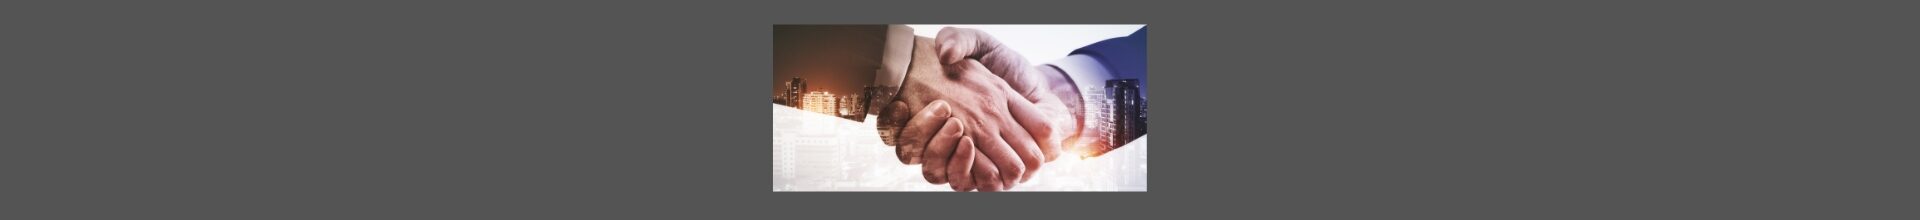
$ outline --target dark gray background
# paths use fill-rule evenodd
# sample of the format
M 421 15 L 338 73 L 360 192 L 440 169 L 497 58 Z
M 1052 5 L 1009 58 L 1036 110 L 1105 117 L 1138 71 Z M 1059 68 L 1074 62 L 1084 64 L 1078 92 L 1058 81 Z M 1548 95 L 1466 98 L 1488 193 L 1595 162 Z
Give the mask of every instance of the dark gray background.
M 1915 46 L 1911 6 L 1867 3 L 1664 2 L 1651 4 L 1502 2 L 1470 3 L 1235 4 L 1222 2 L 1120 3 L 947 2 L 765 3 L 455 2 L 364 3 L 0 3 L 0 86 L 3 90 L 3 219 L 283 219 L 580 219 L 939 217 L 1353 218 L 1688 219 L 1771 217 L 1797 219 L 1913 218 Z M 771 23 L 1145 23 L 1154 28 L 1151 65 L 1155 82 L 1152 192 L 980 194 L 920 193 L 769 193 L 768 111 Z

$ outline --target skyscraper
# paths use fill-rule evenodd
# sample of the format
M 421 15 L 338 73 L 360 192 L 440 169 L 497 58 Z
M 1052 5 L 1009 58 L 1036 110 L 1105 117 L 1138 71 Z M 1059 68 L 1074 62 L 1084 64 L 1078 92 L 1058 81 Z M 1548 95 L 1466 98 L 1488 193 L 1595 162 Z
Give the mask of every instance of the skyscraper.
M 784 104 L 793 107 L 802 107 L 803 97 L 802 97 L 806 92 L 807 87 L 804 79 L 798 77 L 794 77 L 787 84 L 786 90 L 784 94 L 784 99 L 788 102 Z
M 1112 102 L 1113 134 L 1109 143 L 1114 147 L 1122 146 L 1134 139 L 1146 134 L 1144 110 L 1145 99 L 1139 93 L 1138 81 L 1134 79 L 1115 79 L 1107 81 L 1108 96 Z

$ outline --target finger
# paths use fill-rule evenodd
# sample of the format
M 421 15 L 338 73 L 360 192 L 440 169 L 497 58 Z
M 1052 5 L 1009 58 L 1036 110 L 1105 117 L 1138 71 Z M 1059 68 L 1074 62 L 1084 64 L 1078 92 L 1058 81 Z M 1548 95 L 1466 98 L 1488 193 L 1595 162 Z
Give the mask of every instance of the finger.
M 1031 68 L 1026 59 L 1017 52 L 1008 48 L 989 34 L 976 29 L 947 27 L 940 30 L 935 39 L 937 52 L 943 64 L 955 64 L 969 59 L 976 60 L 994 75 L 999 76 L 1024 94 L 1034 93 L 1042 85 L 1039 79 L 1032 79 Z
M 942 63 L 953 63 L 963 59 L 978 58 L 976 52 L 987 51 L 999 48 L 999 45 L 997 41 L 982 42 L 980 38 L 985 35 L 974 29 L 957 28 L 951 27 L 942 28 L 935 36 L 936 47 L 936 51 L 939 56 Z
M 1019 124 L 1011 123 L 1007 123 L 1012 129 L 1004 129 L 1000 131 L 1006 142 L 1009 143 L 1019 157 L 1024 169 L 1019 178 L 1005 180 L 1009 182 L 1023 183 L 1032 177 L 1041 166 L 1045 159 L 1042 155 L 1034 139 L 1021 128 Z M 1008 184 L 1009 188 L 1014 184 Z
M 1033 136 L 1045 140 L 1052 137 L 1053 130 L 1057 127 L 1052 123 L 1065 123 L 1061 119 L 1069 120 L 1067 113 L 1062 105 L 1053 116 L 1036 106 L 1035 101 L 1046 101 L 1050 104 L 1058 103 L 1058 99 L 1051 99 L 1051 95 L 1043 95 L 1036 98 L 1007 98 L 1008 113 L 1016 117 L 1016 121 L 1027 128 L 1027 132 Z M 983 70 L 977 62 L 967 61 L 954 66 L 956 72 L 969 73 Z M 1015 94 L 1022 94 L 1016 89 L 1012 89 L 1010 85 L 998 84 L 996 89 Z
M 967 59 L 948 64 L 944 67 L 951 72 L 947 74 L 975 74 L 975 72 L 982 72 L 979 74 L 996 76 L 1015 90 L 1020 97 L 1033 101 L 1036 97 L 1043 94 L 1047 81 L 1035 74 L 1028 74 L 1030 67 L 1026 67 L 1024 61 L 1015 61 L 1004 58 L 990 58 L 981 60 Z
M 903 164 L 918 164 L 924 148 L 939 127 L 946 122 L 951 115 L 949 108 L 945 101 L 934 101 L 913 115 L 915 116 L 908 120 L 900 137 L 901 146 L 896 149 L 897 157 Z
M 975 133 L 974 137 L 988 137 L 986 141 L 981 141 L 984 146 L 978 149 L 985 157 L 992 161 L 999 172 L 997 186 L 1010 186 L 1013 180 L 1017 180 L 1025 171 L 1024 165 L 1017 153 L 998 131 L 979 131 L 987 129 L 975 129 Z M 986 186 L 986 184 L 975 183 L 978 185 Z
M 953 156 L 946 167 L 950 168 L 942 172 L 949 172 L 945 176 L 949 181 L 951 187 L 956 191 L 964 192 L 973 189 L 973 176 L 969 174 L 973 171 L 976 152 L 973 139 L 969 137 L 962 136 L 955 148 Z
M 966 59 L 1010 59 L 1024 62 L 1024 57 L 1014 53 L 989 34 L 976 29 L 947 27 L 939 31 L 935 36 L 936 49 L 942 63 L 950 64 Z
M 1035 103 L 1017 99 L 1008 99 L 1009 116 L 1021 127 L 1035 144 L 1036 149 L 1041 155 L 1045 156 L 1042 161 L 1049 161 L 1057 156 L 1060 142 L 1056 136 L 1055 129 L 1059 128 L 1061 123 L 1066 123 L 1070 116 L 1065 115 L 1064 107 L 1052 111 L 1044 110 Z M 1029 169 L 1039 169 L 1035 166 Z
M 976 156 L 973 164 L 974 188 L 982 192 L 993 192 L 998 191 L 1003 188 L 1004 183 L 1001 179 L 996 163 L 989 158 Z
M 944 124 L 927 145 L 924 155 L 914 155 L 910 157 L 923 158 L 923 176 L 929 183 L 936 184 L 945 184 L 948 180 L 946 177 L 948 173 L 946 169 L 948 164 L 949 157 L 951 157 L 956 146 L 963 136 L 966 129 L 961 120 L 947 120 Z M 972 146 L 963 146 L 970 148 Z

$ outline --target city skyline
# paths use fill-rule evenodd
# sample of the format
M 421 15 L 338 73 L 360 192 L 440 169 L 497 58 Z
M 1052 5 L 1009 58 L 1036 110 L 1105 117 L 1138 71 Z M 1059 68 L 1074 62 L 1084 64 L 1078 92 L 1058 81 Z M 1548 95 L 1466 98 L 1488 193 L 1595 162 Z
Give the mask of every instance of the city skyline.
M 774 94 L 793 93 L 792 79 L 803 79 L 804 84 L 797 93 L 824 91 L 843 95 L 863 93 L 863 87 L 873 85 L 875 72 L 880 69 L 888 29 L 887 25 L 774 25 L 773 30 L 773 80 L 768 83 Z
M 837 94 L 829 90 L 815 89 L 809 88 L 807 79 L 795 77 L 784 83 L 783 87 L 772 96 L 773 103 L 800 109 L 805 111 L 819 113 L 856 121 L 864 121 L 868 113 L 867 108 L 870 97 L 883 93 L 878 87 L 866 86 L 859 93 Z

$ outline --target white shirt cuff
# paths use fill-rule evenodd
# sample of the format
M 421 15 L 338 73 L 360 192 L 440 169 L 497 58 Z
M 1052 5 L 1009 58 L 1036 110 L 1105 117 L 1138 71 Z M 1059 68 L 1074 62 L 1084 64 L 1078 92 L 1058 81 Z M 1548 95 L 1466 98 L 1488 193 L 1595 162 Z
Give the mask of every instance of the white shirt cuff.
M 1111 111 L 1111 103 L 1106 96 L 1107 92 L 1105 86 L 1107 81 L 1113 78 L 1099 61 L 1088 55 L 1073 55 L 1048 64 L 1064 73 L 1080 94 L 1082 116 L 1076 141 L 1067 145 L 1079 148 L 1096 148 L 1094 149 L 1070 149 L 1084 157 L 1090 151 L 1101 149 L 1111 149 L 1113 146 L 1106 146 L 1105 141 L 1111 133 L 1102 129 L 1112 127 L 1107 124 L 1113 121 L 1109 115 Z

